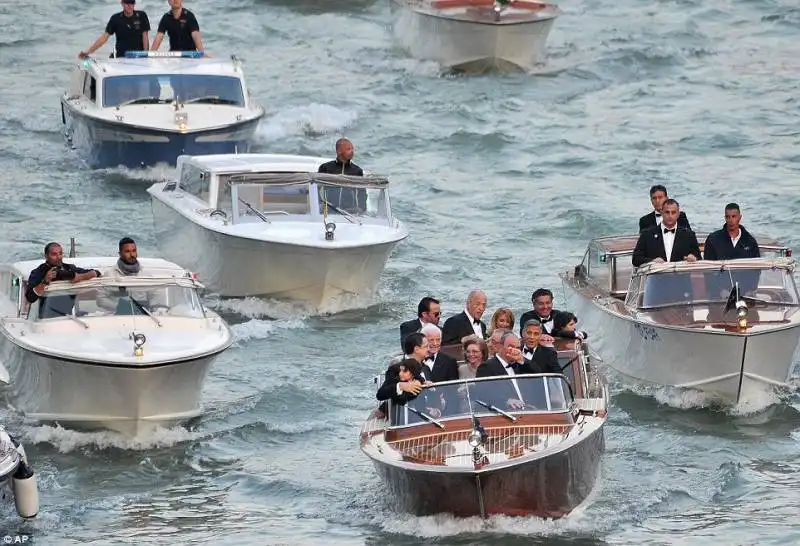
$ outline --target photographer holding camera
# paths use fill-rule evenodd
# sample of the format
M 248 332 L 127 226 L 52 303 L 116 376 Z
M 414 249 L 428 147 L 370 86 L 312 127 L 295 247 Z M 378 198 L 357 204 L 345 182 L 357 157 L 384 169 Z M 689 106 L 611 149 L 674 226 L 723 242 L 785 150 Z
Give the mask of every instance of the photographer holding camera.
M 28 279 L 25 295 L 28 302 L 32 304 L 42 296 L 47 285 L 54 281 L 61 281 L 70 280 L 75 283 L 101 276 L 98 270 L 87 270 L 71 264 L 63 263 L 63 250 L 60 244 L 55 242 L 51 242 L 46 245 L 44 250 L 45 262 L 32 271 Z M 70 309 L 73 296 L 68 296 L 70 300 Z

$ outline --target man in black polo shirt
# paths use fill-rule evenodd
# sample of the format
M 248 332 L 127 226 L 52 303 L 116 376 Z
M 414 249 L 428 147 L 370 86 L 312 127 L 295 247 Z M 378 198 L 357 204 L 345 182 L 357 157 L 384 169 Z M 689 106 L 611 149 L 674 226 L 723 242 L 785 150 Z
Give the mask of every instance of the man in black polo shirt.
M 159 50 L 165 32 L 169 37 L 170 51 L 203 51 L 204 49 L 197 20 L 194 14 L 183 7 L 182 0 L 168 0 L 171 10 L 163 15 L 159 23 L 156 36 L 153 43 L 152 50 Z
M 144 11 L 135 10 L 135 0 L 121 0 L 123 10 L 111 16 L 108 22 L 104 33 L 86 50 L 79 53 L 79 58 L 88 57 L 107 42 L 111 35 L 116 35 L 115 51 L 117 57 L 123 57 L 127 51 L 146 51 L 149 47 L 149 37 L 150 25 L 148 17 Z

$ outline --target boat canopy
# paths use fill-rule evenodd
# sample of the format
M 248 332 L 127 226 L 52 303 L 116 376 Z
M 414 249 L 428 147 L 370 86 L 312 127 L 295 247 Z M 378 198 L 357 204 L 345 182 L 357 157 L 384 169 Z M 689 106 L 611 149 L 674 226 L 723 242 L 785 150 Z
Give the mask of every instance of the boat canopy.
M 226 176 L 220 176 L 221 180 L 226 180 L 229 185 L 244 184 L 259 184 L 277 186 L 285 186 L 304 185 L 312 183 L 321 183 L 328 186 L 343 187 L 370 188 L 382 189 L 388 186 L 389 180 L 385 177 L 374 175 L 357 176 L 319 173 L 278 172 L 278 173 L 237 174 Z
M 571 410 L 573 401 L 573 392 L 565 376 L 557 374 L 522 375 L 491 377 L 442 382 L 425 387 L 419 395 L 403 404 L 394 404 L 388 400 L 388 413 L 391 427 L 402 427 L 434 423 L 442 430 L 446 429 L 448 420 L 489 416 L 504 416 L 512 423 L 516 422 L 518 414 L 567 412 Z M 510 398 L 522 401 L 524 406 L 511 409 L 507 403 Z

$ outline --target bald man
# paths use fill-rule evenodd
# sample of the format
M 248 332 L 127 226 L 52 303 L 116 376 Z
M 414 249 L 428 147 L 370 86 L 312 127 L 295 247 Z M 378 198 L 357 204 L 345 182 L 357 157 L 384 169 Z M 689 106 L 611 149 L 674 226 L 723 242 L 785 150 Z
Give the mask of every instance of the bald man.
M 342 210 L 351 213 L 366 212 L 367 194 L 365 189 L 325 187 L 325 193 L 321 200 L 327 201 L 329 206 L 333 207 L 335 212 Z M 354 148 L 351 142 L 345 138 L 340 138 L 335 144 L 336 159 L 320 165 L 318 172 L 328 174 L 356 176 L 363 176 L 363 170 L 352 161 L 354 154 Z
M 484 292 L 477 290 L 473 290 L 468 296 L 464 311 L 447 319 L 443 325 L 442 334 L 442 345 L 449 345 L 463 342 L 463 338 L 474 335 L 480 339 L 486 339 L 486 325 L 480 320 L 487 307 L 487 298 Z

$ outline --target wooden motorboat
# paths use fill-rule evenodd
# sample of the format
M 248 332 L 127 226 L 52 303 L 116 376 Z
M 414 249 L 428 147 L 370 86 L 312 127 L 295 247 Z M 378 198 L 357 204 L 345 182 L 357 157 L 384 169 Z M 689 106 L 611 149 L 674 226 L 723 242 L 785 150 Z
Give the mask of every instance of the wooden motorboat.
M 536 374 L 461 380 L 438 383 L 425 388 L 417 398 L 404 405 L 388 404 L 386 413 L 374 412 L 366 421 L 361 432 L 361 448 L 372 460 L 388 491 L 400 509 L 421 516 L 443 512 L 464 517 L 502 515 L 559 518 L 568 514 L 585 501 L 595 485 L 605 444 L 603 435 L 608 397 L 605 381 L 595 368 L 586 345 L 576 342 L 558 352 L 565 374 Z M 507 407 L 504 391 L 514 388 L 515 380 L 525 406 L 520 411 Z M 445 401 L 440 417 L 432 417 L 426 405 L 432 401 Z
M 395 40 L 416 58 L 435 61 L 448 68 L 467 71 L 477 71 L 512 68 L 528 70 L 540 62 L 550 30 L 561 10 L 554 4 L 517 0 L 391 0 Z
M 591 241 L 580 265 L 562 274 L 568 307 L 580 317 L 582 328 L 593 333 L 593 348 L 617 371 L 639 382 L 699 390 L 724 403 L 736 403 L 761 397 L 765 390 L 786 386 L 800 337 L 800 298 L 793 277 L 795 266 L 790 249 L 777 241 L 758 238 L 762 258 L 724 261 L 671 262 L 660 264 L 648 263 L 634 270 L 631 260 L 638 236 L 600 237 Z M 707 234 L 698 234 L 698 241 L 704 241 Z

